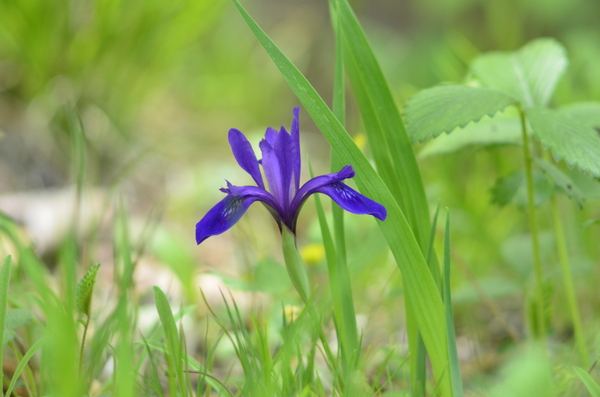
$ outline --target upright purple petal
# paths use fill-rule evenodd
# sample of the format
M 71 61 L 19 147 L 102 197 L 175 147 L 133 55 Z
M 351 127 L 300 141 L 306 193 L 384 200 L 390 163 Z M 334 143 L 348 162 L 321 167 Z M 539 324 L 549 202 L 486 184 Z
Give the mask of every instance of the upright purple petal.
M 236 129 L 230 129 L 228 136 L 229 141 L 233 154 L 241 168 L 245 170 L 249 174 L 250 174 L 258 186 L 264 189 L 264 184 L 262 179 L 262 175 L 259 168 L 259 164 L 251 145 L 243 133 Z
M 196 240 L 198 245 L 209 237 L 223 233 L 234 225 L 243 215 L 254 201 L 261 201 L 271 208 L 270 212 L 276 217 L 281 211 L 272 195 L 265 190 L 261 188 L 253 186 L 244 186 L 240 187 L 231 185 L 228 181 L 228 188 L 220 189 L 228 195 L 207 212 L 207 213 L 196 225 Z
M 281 182 L 282 202 L 280 202 L 285 211 L 288 208 L 297 190 L 293 188 L 292 182 L 294 165 L 292 156 L 293 148 L 293 144 L 292 139 L 283 126 L 276 138 L 274 147 L 273 148 L 278 160 L 279 170 L 280 170 Z
M 265 138 L 258 144 L 262 152 L 262 158 L 261 163 L 263 167 L 269 190 L 280 205 L 283 206 L 284 199 L 284 193 L 282 189 L 283 183 L 283 178 L 279 163 L 279 158 L 275 150 Z
M 299 114 L 300 108 L 296 107 L 293 111 L 294 118 L 292 122 L 291 128 L 291 132 L 292 144 L 290 156 L 292 158 L 293 170 L 293 178 L 292 182 L 293 188 L 293 195 L 295 195 L 298 190 L 300 186 L 301 162 L 300 144 L 299 131 Z
M 371 215 L 383 221 L 386 218 L 387 212 L 384 206 L 359 193 L 340 181 L 345 179 L 352 178 L 355 174 L 351 166 L 347 165 L 342 168 L 338 173 L 324 175 L 313 178 L 304 184 L 299 190 L 293 201 L 289 211 L 292 215 L 291 219 L 287 217 L 284 221 L 294 230 L 299 210 L 305 201 L 311 194 L 318 193 L 326 194 L 345 210 L 357 214 L 366 214 Z

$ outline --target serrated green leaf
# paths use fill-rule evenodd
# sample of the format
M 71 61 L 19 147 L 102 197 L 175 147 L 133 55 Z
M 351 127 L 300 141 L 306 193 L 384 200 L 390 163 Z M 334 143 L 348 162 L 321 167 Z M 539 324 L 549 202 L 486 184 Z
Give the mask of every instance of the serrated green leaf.
M 516 103 L 515 99 L 503 93 L 493 89 L 458 85 L 444 85 L 422 90 L 407 101 L 404 109 L 407 131 L 412 142 L 422 142 L 431 137 L 436 137 L 444 132 L 449 133 L 459 127 L 464 127 L 472 121 L 478 122 L 483 116 L 492 116 L 512 104 Z
M 32 317 L 31 311 L 27 309 L 9 309 L 6 314 L 6 320 L 5 324 L 6 328 L 11 329 L 15 329 L 27 324 Z
M 512 203 L 521 208 L 527 207 L 527 192 L 525 175 L 523 171 L 518 171 L 506 177 L 498 179 L 495 186 L 491 189 L 492 199 L 492 203 L 502 206 Z M 537 170 L 532 173 L 533 179 L 535 199 L 535 205 L 539 206 L 548 200 L 552 193 L 554 188 L 543 174 Z
M 536 164 L 561 192 L 562 192 L 577 203 L 579 207 L 583 207 L 583 194 L 568 175 L 562 172 L 559 168 L 552 164 L 536 157 L 534 160 Z
M 90 316 L 91 303 L 93 290 L 97 274 L 101 264 L 96 264 L 89 269 L 84 276 L 80 281 L 77 286 L 75 294 L 76 302 L 77 307 L 79 311 L 87 316 Z
M 592 397 L 600 397 L 600 386 L 590 375 L 590 374 L 583 369 L 579 367 L 573 367 L 573 368 L 577 375 L 583 383 L 588 391 Z
M 586 125 L 597 129 L 600 128 L 600 102 L 583 102 L 562 107 L 557 109 L 561 114 L 572 118 L 577 120 L 581 123 Z
M 472 66 L 472 71 L 480 80 L 484 86 L 496 89 L 505 93 L 517 100 L 526 108 L 537 106 L 547 106 L 553 92 L 559 79 L 565 71 L 568 62 L 565 49 L 562 45 L 553 39 L 544 38 L 532 41 L 517 51 L 510 53 L 497 52 L 482 55 L 476 58 Z
M 595 178 L 600 178 L 600 135 L 595 129 L 557 111 L 543 108 L 532 108 L 526 110 L 526 115 L 535 136 L 540 139 L 543 145 L 551 150 L 556 160 L 563 159 L 570 167 L 576 165 L 583 172 L 590 172 Z
M 482 147 L 509 145 L 520 145 L 522 138 L 521 126 L 518 118 L 501 115 L 491 118 L 485 118 L 474 124 L 467 125 L 465 128 L 458 128 L 450 134 L 444 134 L 431 141 L 424 145 L 418 155 L 422 159 L 438 155 L 452 153 L 473 146 L 484 146 Z

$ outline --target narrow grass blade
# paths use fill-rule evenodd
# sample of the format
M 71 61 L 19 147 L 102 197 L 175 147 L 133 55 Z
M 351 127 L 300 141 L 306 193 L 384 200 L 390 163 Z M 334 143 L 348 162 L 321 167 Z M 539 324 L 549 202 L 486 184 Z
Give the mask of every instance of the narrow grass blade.
M 243 18 L 277 66 L 314 121 L 340 158 L 348 164 L 352 164 L 356 171 L 355 180 L 361 192 L 385 206 L 388 211 L 388 218 L 383 222 L 378 222 L 386 238 L 403 276 L 406 296 L 413 308 L 416 320 L 431 358 L 435 373 L 443 384 L 442 391 L 443 395 L 452 395 L 448 378 L 442 376 L 447 365 L 447 346 L 443 305 L 439 291 L 428 268 L 420 248 L 403 213 L 387 187 L 362 153 L 349 136 L 335 116 L 307 80 L 262 30 L 237 0 L 232 0 Z M 419 205 L 425 209 L 424 215 L 428 215 L 424 195 Z M 429 227 L 424 234 L 426 242 Z M 418 185 L 423 185 L 419 180 Z
M 31 346 L 20 361 L 7 388 L 6 396 L 10 396 L 22 372 L 25 368 L 31 358 L 43 345 L 45 339 L 40 339 Z
M 444 236 L 444 260 L 443 283 L 442 290 L 445 309 L 446 329 L 448 344 L 449 369 L 451 380 L 453 395 L 455 397 L 461 397 L 464 395 L 460 370 L 460 363 L 458 357 L 452 305 L 450 282 L 450 266 L 451 262 L 450 243 L 450 215 L 448 211 L 446 220 Z
M 167 360 L 169 364 L 169 379 L 171 394 L 175 395 L 174 391 L 175 387 L 174 381 L 177 381 L 179 389 L 182 393 L 186 390 L 185 383 L 185 377 L 183 373 L 180 345 L 178 333 L 174 318 L 168 301 L 163 291 L 159 287 L 155 286 L 153 288 L 155 300 L 155 304 L 165 333 L 167 349 Z
M 592 397 L 600 397 L 600 385 L 583 369 L 579 367 L 573 367 L 573 369 L 581 380 Z
M 380 67 L 362 29 L 347 0 L 334 0 L 339 6 L 340 20 L 348 54 L 354 61 L 358 70 L 359 74 L 349 74 L 353 88 L 360 78 L 371 103 L 381 129 L 381 135 L 379 139 L 383 141 L 388 148 L 397 177 L 393 183 L 398 185 L 402 195 L 401 208 L 414 231 L 420 245 L 423 249 L 427 246 L 429 229 L 429 211 L 423 185 L 411 143 L 398 108 Z
M 334 314 L 339 335 L 338 336 L 341 346 L 343 368 L 347 371 L 344 377 L 352 373 L 354 360 L 352 358 L 360 347 L 358 343 L 358 334 L 351 288 L 349 277 L 344 277 L 344 284 L 342 284 L 339 265 L 336 248 L 328 225 L 319 195 L 314 195 L 315 202 L 325 250 L 329 276 L 330 286 L 332 297 Z M 313 174 L 311 167 L 311 178 Z
M 8 290 L 10 281 L 11 273 L 11 256 L 7 256 L 4 261 L 2 268 L 0 271 L 0 342 L 4 341 L 7 308 L 8 302 Z M 3 361 L 3 349 L 4 348 L 0 347 L 0 363 L 4 362 Z M 4 396 L 3 390 L 0 395 Z

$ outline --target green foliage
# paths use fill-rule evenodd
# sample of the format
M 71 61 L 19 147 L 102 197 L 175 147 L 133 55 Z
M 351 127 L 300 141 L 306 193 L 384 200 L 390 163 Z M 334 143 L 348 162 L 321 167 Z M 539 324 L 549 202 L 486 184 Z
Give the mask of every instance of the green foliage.
M 536 164 L 552 182 L 558 190 L 562 192 L 568 197 L 577 203 L 581 209 L 583 206 L 584 195 L 583 194 L 569 175 L 564 172 L 554 165 L 541 159 L 534 159 Z
M 592 397 L 600 397 L 600 386 L 590 375 L 590 374 L 583 369 L 579 367 L 573 367 L 573 369 L 577 375 L 583 383 L 588 391 Z
M 504 206 L 510 203 L 514 204 L 521 208 L 527 208 L 527 192 L 526 177 L 524 171 L 518 171 L 508 176 L 498 179 L 495 185 L 491 190 L 491 202 L 500 206 Z M 537 171 L 533 173 L 533 181 L 535 200 L 535 205 L 539 206 L 546 202 L 550 197 L 553 191 L 553 187 L 545 176 L 540 172 Z
M 420 91 L 406 102 L 404 110 L 408 133 L 412 142 L 422 142 L 431 137 L 436 137 L 442 133 L 449 133 L 458 127 L 465 128 L 469 122 L 476 122 L 485 116 L 493 116 L 498 112 L 503 110 L 508 106 L 516 103 L 516 100 L 501 92 L 488 88 L 453 85 L 444 85 Z
M 5 330 L 3 342 L 4 345 L 13 340 L 16 335 L 15 329 L 23 326 L 27 325 L 32 317 L 31 311 L 27 309 L 9 309 L 6 313 Z
M 557 109 L 560 114 L 573 118 L 583 125 L 600 129 L 600 102 L 584 102 L 580 103 L 577 103 L 561 107 Z
M 551 150 L 556 160 L 562 159 L 570 166 L 576 165 L 584 172 L 590 172 L 595 178 L 600 178 L 600 134 L 593 128 L 579 121 L 553 110 L 541 108 L 526 109 L 527 118 L 536 137 L 540 139 L 543 145 Z
M 470 147 L 492 147 L 510 145 L 521 145 L 521 130 L 520 123 L 516 117 L 501 115 L 497 115 L 493 118 L 485 118 L 475 124 L 470 124 L 463 128 L 456 128 L 451 133 L 439 136 L 435 139 L 425 144 L 418 154 L 421 159 L 455 152 Z
M 476 58 L 472 65 L 472 71 L 484 86 L 503 92 L 516 100 L 526 108 L 547 106 L 558 81 L 564 72 L 568 63 L 564 47 L 555 40 L 545 38 L 534 40 L 514 53 L 492 53 L 482 55 Z
M 333 148 L 339 158 L 353 165 L 356 171 L 355 180 L 361 192 L 384 205 L 388 211 L 388 219 L 384 222 L 378 222 L 388 242 L 403 276 L 406 296 L 415 314 L 415 318 L 429 352 L 435 371 L 441 382 L 443 393 L 450 395 L 449 377 L 443 375 L 447 364 L 447 347 L 444 310 L 439 291 L 428 268 L 416 239 L 398 203 L 387 187 L 337 119 L 307 80 L 256 23 L 238 1 L 233 1 L 247 24 L 273 60 L 295 93 Z M 339 2 L 340 19 L 350 51 L 356 63 L 358 56 L 377 73 L 364 73 L 363 78 L 368 78 L 365 84 L 381 94 L 370 98 L 376 98 L 386 109 L 391 106 L 393 110 L 380 113 L 380 117 L 386 114 L 385 125 L 393 140 L 389 142 L 391 148 L 402 151 L 403 155 L 393 158 L 410 162 L 401 170 L 407 177 L 395 181 L 407 183 L 410 188 L 405 193 L 405 206 L 409 200 L 406 213 L 410 217 L 421 222 L 423 216 L 428 224 L 428 210 L 412 149 L 409 145 L 397 145 L 395 141 L 403 136 L 408 144 L 408 136 L 396 133 L 402 124 L 397 110 L 390 98 L 389 88 L 382 86 L 381 73 L 356 19 L 346 2 Z M 424 235 L 423 243 L 427 242 L 428 228 L 418 227 L 416 235 Z
M 100 264 L 96 264 L 89 269 L 84 276 L 79 282 L 76 289 L 75 293 L 76 305 L 79 311 L 84 314 L 88 317 L 90 316 L 92 297 L 96 277 L 100 267 Z

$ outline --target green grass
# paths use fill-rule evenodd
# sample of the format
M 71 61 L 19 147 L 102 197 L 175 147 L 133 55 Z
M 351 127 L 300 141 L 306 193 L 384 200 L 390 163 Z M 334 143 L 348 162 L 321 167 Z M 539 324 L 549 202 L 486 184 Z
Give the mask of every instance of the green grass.
M 282 13 L 286 10 L 256 2 L 192 2 L 186 0 L 165 4 L 155 0 L 126 9 L 112 1 L 39 5 L 17 2 L 0 5 L 0 100 L 2 119 L 0 172 L 12 192 L 30 187 L 72 185 L 67 221 L 51 224 L 53 242 L 46 244 L 33 227 L 46 219 L 34 212 L 33 222 L 0 207 L 0 335 L 3 342 L 3 395 L 58 396 L 445 396 L 599 396 L 598 281 L 599 158 L 598 79 L 593 65 L 600 64 L 597 35 L 593 30 L 556 30 L 562 41 L 542 38 L 524 46 L 526 34 L 517 26 L 503 36 L 499 30 L 514 13 L 500 5 L 478 5 L 490 21 L 489 31 L 472 22 L 457 25 L 441 40 L 433 29 L 411 27 L 414 35 L 397 42 L 394 32 L 363 17 L 364 6 L 339 0 L 321 4 L 329 34 L 323 41 L 317 27 L 301 11 L 281 20 L 261 12 Z M 362 193 L 387 206 L 388 218 L 382 222 L 346 213 L 320 195 L 304 205 L 297 233 L 279 232 L 265 210 L 255 205 L 235 228 L 196 247 L 192 237 L 193 223 L 219 196 L 212 194 L 225 177 L 241 184 L 232 156 L 222 153 L 227 128 L 241 128 L 254 142 L 265 124 L 277 126 L 281 108 L 302 104 L 302 143 L 310 174 L 351 164 L 357 173 L 352 182 Z M 448 0 L 431 9 L 414 6 L 413 17 L 456 25 L 457 12 Z M 553 13 L 572 15 L 548 5 L 544 24 L 532 16 L 532 31 L 547 31 Z M 23 157 L 16 135 L 26 126 L 27 144 L 34 152 Z M 45 207 L 54 205 L 46 191 L 40 194 Z M 448 208 L 445 223 L 438 222 L 439 208 Z M 419 90 L 449 80 L 455 84 Z M 481 38 L 467 32 L 477 26 Z

